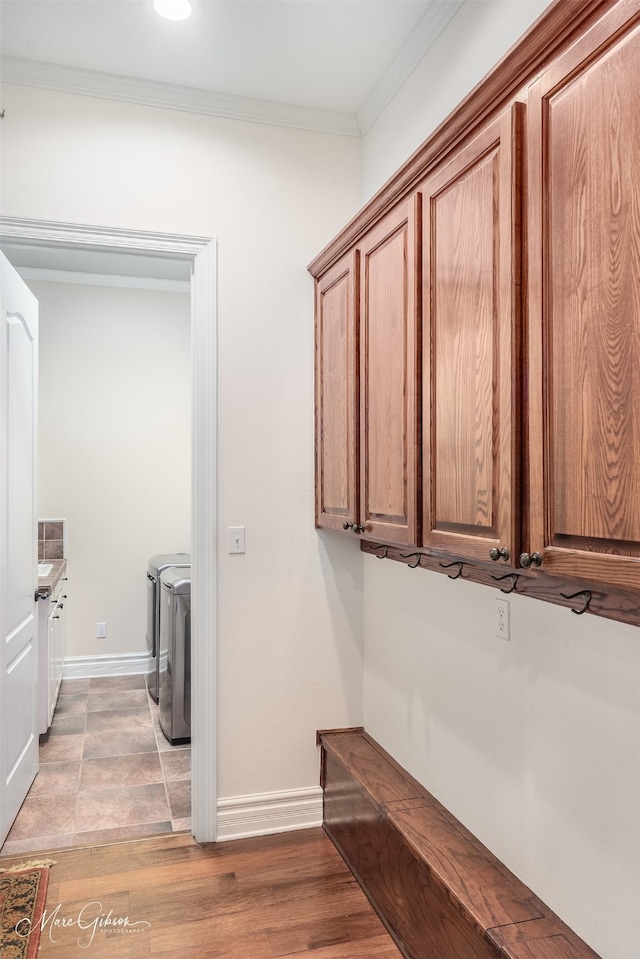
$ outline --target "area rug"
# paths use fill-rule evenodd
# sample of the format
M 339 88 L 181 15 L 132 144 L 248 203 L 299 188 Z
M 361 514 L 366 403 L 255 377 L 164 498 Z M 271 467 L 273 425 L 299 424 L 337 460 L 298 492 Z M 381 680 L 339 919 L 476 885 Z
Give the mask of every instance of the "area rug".
M 35 959 L 38 951 L 41 932 L 40 923 L 45 904 L 49 873 L 49 866 L 54 864 L 55 860 L 43 859 L 23 863 L 0 870 L 0 958 L 5 959 Z

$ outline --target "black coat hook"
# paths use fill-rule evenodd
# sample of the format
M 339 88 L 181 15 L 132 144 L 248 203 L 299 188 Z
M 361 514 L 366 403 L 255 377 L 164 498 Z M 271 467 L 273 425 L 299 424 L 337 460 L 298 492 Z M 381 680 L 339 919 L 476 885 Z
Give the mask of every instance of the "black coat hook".
M 400 554 L 402 558 L 410 559 L 417 556 L 418 557 L 417 562 L 407 564 L 409 568 L 415 569 L 419 566 L 421 562 L 422 554 L 420 553 L 414 553 L 410 554 Z
M 500 591 L 507 594 L 513 592 L 515 589 L 519 578 L 519 574 L 515 573 L 509 573 L 499 576 L 491 575 L 491 577 L 494 581 L 499 582 L 507 579 L 511 579 L 511 584 L 509 588 L 500 587 Z
M 450 563 L 439 563 L 440 566 L 445 569 L 455 566 L 459 567 L 455 575 L 447 574 L 449 579 L 455 580 L 461 576 L 464 564 L 460 561 L 454 561 Z
M 584 597 L 584 606 L 580 609 L 576 609 L 572 608 L 571 611 L 577 615 L 583 615 L 588 609 L 592 598 L 592 594 L 590 590 L 586 589 L 570 594 L 561 593 L 562 597 L 568 600 L 576 598 L 580 596 Z
M 377 553 L 375 554 L 377 558 L 382 559 L 386 558 L 388 554 L 388 546 L 384 545 L 385 546 L 377 547 L 378 548 L 383 550 L 383 552 L 381 553 Z

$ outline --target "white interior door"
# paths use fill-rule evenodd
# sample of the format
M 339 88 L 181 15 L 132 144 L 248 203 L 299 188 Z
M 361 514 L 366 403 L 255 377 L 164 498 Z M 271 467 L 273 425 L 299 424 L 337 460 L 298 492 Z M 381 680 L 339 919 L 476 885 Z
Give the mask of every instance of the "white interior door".
M 0 253 L 1 284 L 0 291 L 0 312 L 2 325 L 0 343 L 0 843 L 4 840 L 38 770 L 38 643 L 36 606 L 34 595 L 37 584 L 36 431 L 38 303 L 5 257 Z

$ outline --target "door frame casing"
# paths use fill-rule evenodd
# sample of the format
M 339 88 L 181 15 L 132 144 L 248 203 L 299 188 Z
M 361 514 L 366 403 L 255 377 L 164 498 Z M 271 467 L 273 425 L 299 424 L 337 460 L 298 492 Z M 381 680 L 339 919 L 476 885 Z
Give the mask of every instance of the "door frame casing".
M 191 831 L 198 842 L 214 842 L 217 837 L 217 424 L 217 244 L 215 238 L 137 231 L 90 225 L 0 216 L 0 239 L 12 244 L 40 248 L 60 248 L 85 251 L 169 257 L 191 263 L 191 378 L 192 382 L 191 437 L 191 527 L 192 689 L 192 804 Z

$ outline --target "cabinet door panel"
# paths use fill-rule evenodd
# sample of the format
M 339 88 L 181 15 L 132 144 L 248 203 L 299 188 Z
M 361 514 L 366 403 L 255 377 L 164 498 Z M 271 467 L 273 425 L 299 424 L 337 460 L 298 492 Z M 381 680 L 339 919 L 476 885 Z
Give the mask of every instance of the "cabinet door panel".
M 342 529 L 344 521 L 354 522 L 358 514 L 357 493 L 357 294 L 357 253 L 348 254 L 319 280 L 316 287 L 316 526 L 324 528 Z
M 361 474 L 361 521 L 369 537 L 391 543 L 411 544 L 416 542 L 418 533 L 417 472 L 418 433 L 417 400 L 418 299 L 417 282 L 419 263 L 416 229 L 416 199 L 412 198 L 393 210 L 366 237 L 361 245 Z
M 518 549 L 517 384 L 517 356 L 520 315 L 520 224 L 519 219 L 520 105 L 516 105 L 422 184 L 424 219 L 423 426 L 424 506 L 423 545 L 486 561 L 491 547 L 506 546 L 512 556 Z
M 530 155 L 531 343 L 531 483 L 536 492 L 531 501 L 530 548 L 542 552 L 544 568 L 558 574 L 640 588 L 640 179 L 637 172 L 640 153 L 640 25 L 637 17 L 621 28 L 622 9 L 614 9 L 532 86 Z

